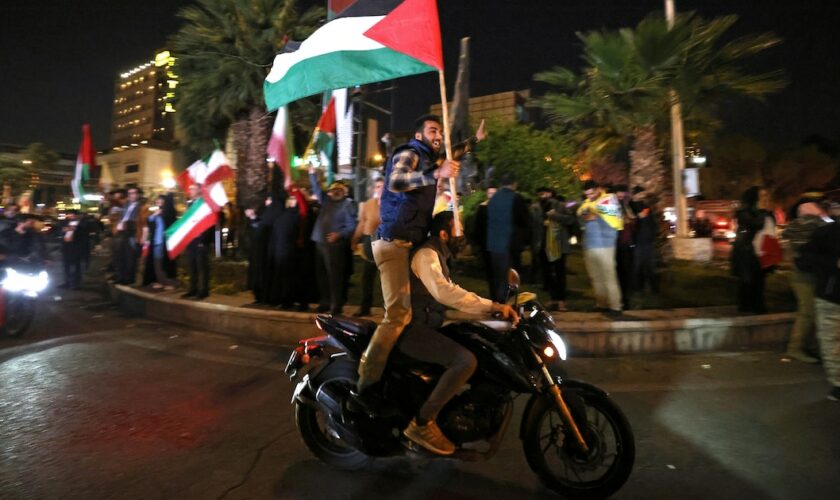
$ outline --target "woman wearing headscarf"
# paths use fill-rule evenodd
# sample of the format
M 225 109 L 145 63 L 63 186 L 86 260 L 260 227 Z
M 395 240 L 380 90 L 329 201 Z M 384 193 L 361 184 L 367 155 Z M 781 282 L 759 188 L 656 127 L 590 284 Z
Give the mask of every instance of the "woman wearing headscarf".
M 764 299 L 764 289 L 767 270 L 762 268 L 760 260 L 760 241 L 757 248 L 757 235 L 765 230 L 765 225 L 770 224 L 775 228 L 775 219 L 771 213 L 766 210 L 767 202 L 767 192 L 757 186 L 749 187 L 742 195 L 740 206 L 736 212 L 737 232 L 731 255 L 731 272 L 738 280 L 738 312 L 757 313 L 762 313 L 766 311 Z

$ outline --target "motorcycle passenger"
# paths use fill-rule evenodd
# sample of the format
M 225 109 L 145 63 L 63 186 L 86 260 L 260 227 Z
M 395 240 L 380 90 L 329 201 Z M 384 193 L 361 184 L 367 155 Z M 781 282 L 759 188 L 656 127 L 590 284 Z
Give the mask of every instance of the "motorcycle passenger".
M 28 214 L 22 214 L 17 216 L 12 224 L 7 224 L 0 234 L 0 266 L 8 266 L 20 262 L 41 266 L 46 259 L 46 247 L 42 236 L 34 226 L 35 217 Z
M 486 314 L 497 313 L 516 324 L 519 315 L 509 305 L 492 302 L 460 287 L 451 282 L 448 263 L 457 254 L 456 241 L 453 236 L 454 224 L 454 212 L 446 211 L 436 215 L 430 225 L 430 238 L 413 253 L 410 266 L 412 320 L 400 337 L 396 346 L 401 352 L 417 360 L 444 366 L 446 369 L 431 394 L 404 432 L 405 436 L 419 445 L 437 454 L 449 455 L 455 452 L 455 445 L 445 437 L 436 423 L 436 417 L 445 404 L 460 391 L 476 369 L 477 360 L 470 351 L 437 331 L 443 324 L 447 307 L 474 314 Z

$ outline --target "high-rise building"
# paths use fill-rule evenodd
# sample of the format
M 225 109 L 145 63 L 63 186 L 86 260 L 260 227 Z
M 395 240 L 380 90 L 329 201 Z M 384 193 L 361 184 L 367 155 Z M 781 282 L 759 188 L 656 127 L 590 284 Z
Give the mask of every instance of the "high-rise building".
M 118 151 L 146 145 L 165 148 L 173 145 L 175 138 L 175 126 L 173 101 L 178 82 L 174 69 L 175 59 L 168 50 L 161 50 L 155 54 L 153 59 L 119 75 L 116 81 L 113 105 L 113 116 L 111 132 L 111 146 L 114 151 Z

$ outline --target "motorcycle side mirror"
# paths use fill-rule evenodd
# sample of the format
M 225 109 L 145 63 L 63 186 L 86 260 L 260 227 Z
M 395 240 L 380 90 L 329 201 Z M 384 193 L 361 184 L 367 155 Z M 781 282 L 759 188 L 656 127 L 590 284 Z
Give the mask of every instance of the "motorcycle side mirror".
M 521 283 L 520 277 L 518 273 L 514 268 L 510 268 L 508 272 L 507 281 L 508 282 L 509 294 L 512 293 L 514 296 L 514 307 L 516 307 L 518 303 L 518 295 L 517 291 Z

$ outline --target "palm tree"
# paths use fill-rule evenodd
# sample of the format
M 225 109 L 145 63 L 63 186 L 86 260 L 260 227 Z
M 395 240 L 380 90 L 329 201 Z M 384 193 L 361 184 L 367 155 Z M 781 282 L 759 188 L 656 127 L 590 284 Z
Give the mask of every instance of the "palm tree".
M 635 27 L 612 31 L 596 31 L 578 35 L 583 43 L 584 68 L 579 76 L 567 68 L 558 67 L 536 74 L 534 78 L 557 89 L 536 100 L 536 104 L 545 110 L 549 119 L 565 125 L 579 140 L 588 157 L 613 156 L 620 150 L 631 148 L 630 182 L 638 182 L 665 203 L 670 178 L 663 169 L 660 153 L 668 132 L 668 110 L 671 104 L 671 90 L 675 90 L 682 104 L 687 130 L 694 136 L 710 134 L 720 126 L 715 107 L 735 96 L 761 99 L 785 85 L 779 72 L 751 74 L 740 68 L 743 60 L 778 44 L 780 40 L 771 34 L 744 37 L 727 43 L 720 41 L 736 20 L 737 16 L 726 16 L 707 21 L 692 14 L 678 16 L 672 29 L 660 16 L 650 15 Z
M 185 8 L 178 14 L 185 24 L 171 39 L 179 80 L 176 104 L 178 123 L 185 135 L 187 144 L 193 151 L 208 152 L 214 142 L 222 142 L 229 128 L 232 134 L 237 158 L 237 201 L 240 206 L 258 206 L 268 190 L 265 154 L 272 118 L 265 110 L 262 86 L 274 58 L 288 39 L 302 39 L 308 36 L 325 16 L 324 8 L 311 8 L 301 15 L 297 12 L 295 0 L 199 0 L 196 4 Z

